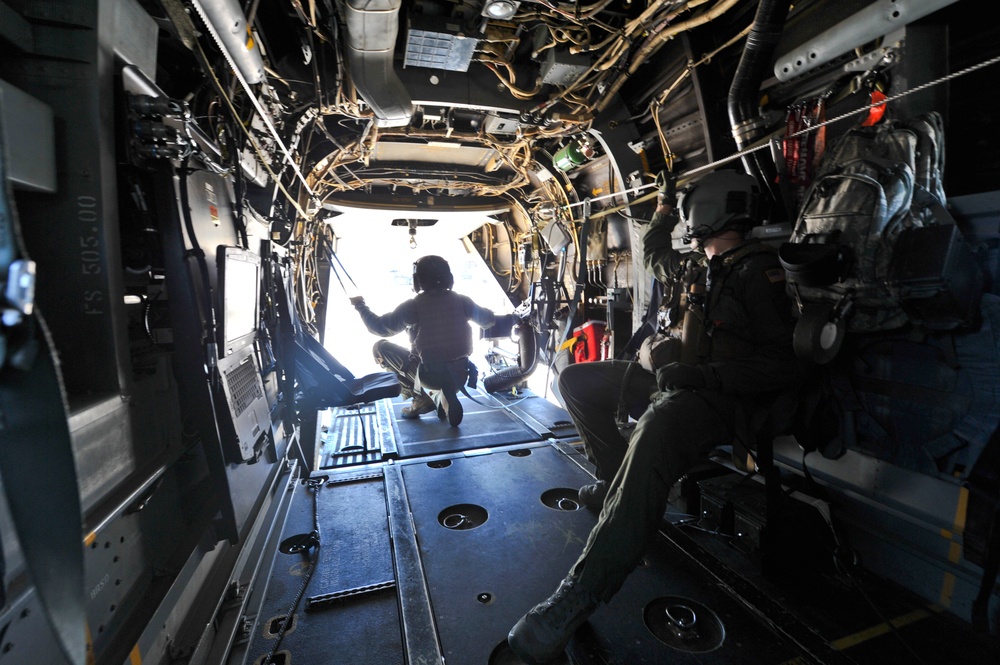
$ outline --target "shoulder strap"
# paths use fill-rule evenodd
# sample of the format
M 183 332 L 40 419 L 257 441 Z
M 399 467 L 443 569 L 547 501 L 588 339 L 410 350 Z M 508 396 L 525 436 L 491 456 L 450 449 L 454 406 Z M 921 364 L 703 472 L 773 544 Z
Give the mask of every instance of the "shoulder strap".
M 776 255 L 778 250 L 770 245 L 757 241 L 755 241 L 744 245 L 733 252 L 723 257 L 723 265 L 729 267 L 737 264 L 741 262 L 746 258 L 759 253 L 772 253 Z
M 734 251 L 722 257 L 722 268 L 719 274 L 713 278 L 716 281 L 724 279 L 732 268 L 738 265 L 744 260 L 754 255 L 762 253 L 772 253 L 777 257 L 778 249 L 758 241 L 753 241 L 738 248 Z M 714 306 L 722 289 L 712 289 L 710 296 L 709 307 Z

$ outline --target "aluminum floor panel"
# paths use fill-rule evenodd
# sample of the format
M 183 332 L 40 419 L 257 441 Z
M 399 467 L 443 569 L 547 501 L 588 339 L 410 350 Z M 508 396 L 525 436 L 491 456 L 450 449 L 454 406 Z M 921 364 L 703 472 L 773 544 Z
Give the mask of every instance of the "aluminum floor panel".
M 398 454 L 400 458 L 409 458 L 531 442 L 539 439 L 540 435 L 514 416 L 502 409 L 480 405 L 464 396 L 459 395 L 464 411 L 464 419 L 458 427 L 452 427 L 432 413 L 426 414 L 416 419 L 407 419 L 400 416 L 401 409 L 409 403 L 395 400 L 392 405 Z
M 495 394 L 491 396 L 499 403 L 506 405 L 513 413 L 539 428 L 541 434 L 546 438 L 564 438 L 574 436 L 577 431 L 568 412 L 561 407 L 536 394 L 528 392 L 519 395 Z
M 502 647 L 509 629 L 521 615 L 552 592 L 578 556 L 597 517 L 589 510 L 548 507 L 549 495 L 571 497 L 577 487 L 591 479 L 587 473 L 554 446 L 544 446 L 521 450 L 400 464 L 420 549 L 429 596 L 445 661 L 465 665 L 487 665 L 495 649 Z M 609 605 L 601 607 L 570 647 L 576 663 L 745 663 L 750 652 L 756 664 L 785 663 L 803 655 L 773 632 L 674 549 L 658 542 L 652 546 L 644 565 L 635 571 Z M 726 631 L 723 643 L 708 653 L 693 653 L 672 647 L 658 640 L 643 623 L 643 610 L 649 604 L 668 596 L 681 596 L 713 610 L 723 622 Z M 473 528 L 447 528 L 441 524 L 448 521 Z M 454 515 L 465 515 L 465 523 Z

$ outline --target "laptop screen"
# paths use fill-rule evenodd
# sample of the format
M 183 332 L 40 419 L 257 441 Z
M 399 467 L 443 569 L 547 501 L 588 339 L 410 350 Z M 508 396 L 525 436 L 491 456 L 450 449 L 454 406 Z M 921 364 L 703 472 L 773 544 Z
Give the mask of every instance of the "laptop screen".
M 238 247 L 220 246 L 218 250 L 219 286 L 221 300 L 218 312 L 219 337 L 221 346 L 219 354 L 223 357 L 251 341 L 257 330 L 258 324 L 260 277 L 260 259 L 258 255 Z

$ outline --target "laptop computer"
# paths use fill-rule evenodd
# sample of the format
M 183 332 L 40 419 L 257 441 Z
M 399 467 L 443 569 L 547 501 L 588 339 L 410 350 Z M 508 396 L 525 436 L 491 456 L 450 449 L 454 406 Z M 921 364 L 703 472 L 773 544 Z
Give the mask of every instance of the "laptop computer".
M 261 263 L 259 255 L 240 247 L 222 245 L 217 248 L 218 290 L 217 315 L 218 345 L 218 373 L 231 429 L 220 412 L 220 433 L 228 456 L 237 462 L 250 460 L 255 457 L 256 444 L 270 424 L 270 413 L 264 391 L 259 363 L 255 347 L 259 323 L 259 305 L 261 278 Z

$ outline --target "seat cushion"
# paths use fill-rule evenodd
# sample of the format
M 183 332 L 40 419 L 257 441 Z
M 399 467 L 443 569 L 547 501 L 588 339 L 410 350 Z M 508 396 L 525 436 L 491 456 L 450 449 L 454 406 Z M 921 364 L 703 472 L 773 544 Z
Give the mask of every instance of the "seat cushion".
M 373 401 L 384 398 L 392 398 L 398 396 L 402 390 L 396 375 L 391 372 L 380 372 L 353 379 L 346 382 L 348 388 L 357 398 L 356 403 Z

